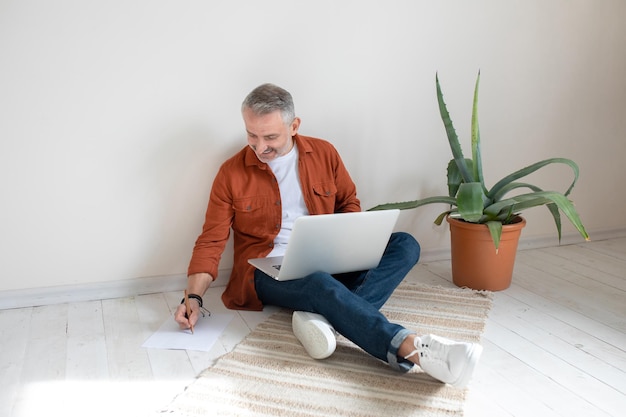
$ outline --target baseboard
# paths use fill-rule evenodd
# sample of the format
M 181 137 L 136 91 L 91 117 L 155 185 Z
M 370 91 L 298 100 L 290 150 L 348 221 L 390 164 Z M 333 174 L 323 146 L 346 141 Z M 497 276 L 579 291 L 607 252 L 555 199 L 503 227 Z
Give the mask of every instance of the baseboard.
M 90 283 L 62 286 L 0 291 L 0 309 L 8 309 L 65 303 L 129 297 L 146 294 L 175 291 L 182 291 L 186 286 L 186 276 L 182 274 L 139 278 L 99 283 Z M 553 235 L 520 239 L 519 250 L 537 249 L 547 247 L 557 246 L 559 242 Z M 450 248 L 423 249 L 420 262 L 431 262 L 450 259 Z M 626 228 L 619 229 L 597 230 L 590 232 L 593 241 L 598 241 L 626 237 Z M 560 244 L 564 245 L 577 244 L 584 242 L 580 235 L 574 233 L 563 235 Z M 226 279 L 230 274 L 230 269 L 219 270 L 220 277 L 214 285 L 219 286 L 226 286 Z
M 535 249 L 584 243 L 586 241 L 576 232 L 563 234 L 560 243 L 557 237 L 552 234 L 539 236 L 527 237 L 522 236 L 519 241 L 518 250 L 528 250 Z M 429 249 L 422 248 L 420 262 L 431 262 L 450 259 L 450 248 L 448 246 L 443 248 Z M 589 232 L 592 242 L 626 237 L 626 228 L 597 230 Z
M 76 302 L 121 298 L 154 293 L 177 291 L 183 291 L 186 286 L 187 280 L 185 273 L 161 276 L 147 277 L 98 283 L 89 283 L 72 285 L 15 290 L 0 291 L 0 310 L 5 309 L 28 307 Z M 229 277 L 230 269 L 218 271 L 221 277 Z M 225 286 L 226 279 L 216 281 L 215 286 Z

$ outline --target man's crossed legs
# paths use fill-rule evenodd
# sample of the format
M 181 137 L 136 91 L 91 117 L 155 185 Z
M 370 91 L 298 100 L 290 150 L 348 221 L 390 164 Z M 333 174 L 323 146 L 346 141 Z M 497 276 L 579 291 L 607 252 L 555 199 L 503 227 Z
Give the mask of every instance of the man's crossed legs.
M 316 359 L 324 359 L 334 352 L 336 345 L 335 330 L 370 354 L 386 362 L 395 369 L 406 372 L 417 364 L 428 374 L 441 381 L 459 387 L 464 387 L 469 381 L 483 348 L 477 344 L 458 342 L 432 335 L 417 336 L 415 332 L 390 322 L 379 310 L 418 261 L 420 253 L 419 244 L 410 234 L 399 232 L 392 235 L 378 267 L 367 271 L 333 275 L 322 272 L 317 272 L 298 280 L 279 282 L 259 271 L 255 271 L 255 285 L 258 296 L 264 304 L 294 309 L 292 321 L 294 333 L 310 355 Z

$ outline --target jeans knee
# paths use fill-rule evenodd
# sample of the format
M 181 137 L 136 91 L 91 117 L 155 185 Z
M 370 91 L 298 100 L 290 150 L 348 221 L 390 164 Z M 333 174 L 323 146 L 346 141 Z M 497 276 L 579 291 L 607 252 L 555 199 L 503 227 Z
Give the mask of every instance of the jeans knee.
M 306 294 L 324 294 L 325 297 L 333 297 L 338 288 L 344 287 L 331 275 L 324 272 L 316 272 L 305 276 L 303 283 L 306 288 Z
M 345 297 L 345 293 L 348 289 L 331 275 L 324 272 L 316 272 L 306 276 L 301 280 L 303 284 L 303 296 L 310 307 L 310 311 L 323 314 L 328 306 L 336 306 L 340 305 Z
M 403 252 L 403 255 L 407 262 L 414 264 L 418 262 L 420 257 L 421 249 L 419 242 L 410 234 L 405 232 L 396 232 L 392 234 L 390 241 L 390 245 L 393 245 Z

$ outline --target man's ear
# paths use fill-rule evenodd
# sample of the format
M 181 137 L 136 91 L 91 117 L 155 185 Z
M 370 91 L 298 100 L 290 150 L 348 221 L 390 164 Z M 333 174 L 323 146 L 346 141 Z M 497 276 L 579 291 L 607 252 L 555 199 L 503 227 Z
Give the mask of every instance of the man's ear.
M 295 117 L 290 126 L 290 135 L 293 136 L 297 134 L 301 122 L 300 118 L 296 117 Z

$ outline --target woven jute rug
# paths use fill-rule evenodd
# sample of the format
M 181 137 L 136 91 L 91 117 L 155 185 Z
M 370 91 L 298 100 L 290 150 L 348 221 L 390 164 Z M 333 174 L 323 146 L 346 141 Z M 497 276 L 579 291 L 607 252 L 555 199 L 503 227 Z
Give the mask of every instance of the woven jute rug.
M 292 333 L 290 311 L 280 311 L 258 326 L 231 352 L 218 359 L 212 367 L 204 371 L 161 415 L 184 416 L 364 416 L 461 416 L 467 391 L 441 384 L 416 368 L 405 374 L 390 369 L 388 365 L 370 356 L 340 335 L 336 352 L 326 360 L 315 360 L 310 358 Z M 491 294 L 464 289 L 433 287 L 411 284 L 401 284 L 382 310 L 389 319 L 421 334 L 431 333 L 454 339 L 479 342 L 491 304 Z

